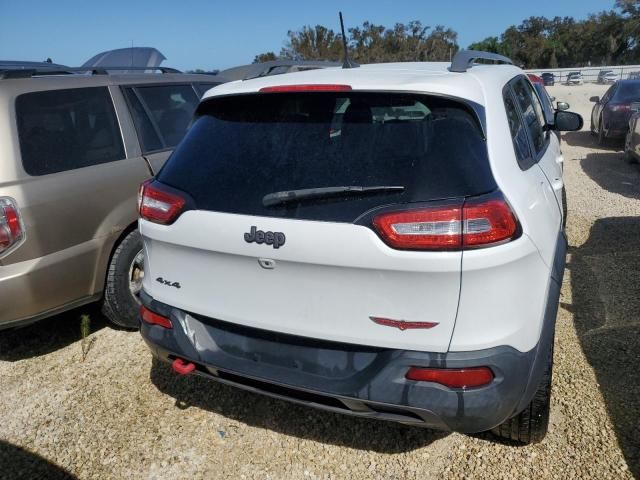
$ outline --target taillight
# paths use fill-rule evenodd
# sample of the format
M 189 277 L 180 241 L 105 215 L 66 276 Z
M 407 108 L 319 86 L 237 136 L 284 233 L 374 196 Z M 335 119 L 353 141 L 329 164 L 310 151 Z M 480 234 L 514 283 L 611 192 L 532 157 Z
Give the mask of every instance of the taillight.
M 373 225 L 383 240 L 390 246 L 397 249 L 418 250 L 459 250 L 463 248 L 476 248 L 504 242 L 514 238 L 518 231 L 518 223 L 509 205 L 500 197 L 467 200 L 463 205 L 448 205 L 379 214 L 373 218 Z
M 172 324 L 169 318 L 165 317 L 154 312 L 148 309 L 144 306 L 141 306 L 140 311 L 141 320 L 148 324 L 153 325 L 157 325 L 168 329 L 172 329 Z
M 24 228 L 17 205 L 13 199 L 6 197 L 0 197 L 0 255 L 4 254 L 20 245 L 26 238 Z
M 138 204 L 140 217 L 151 222 L 162 224 L 169 224 L 176 220 L 181 213 L 186 203 L 186 199 L 158 182 L 152 180 L 148 180 L 141 185 L 138 196 Z
M 485 201 L 475 202 L 472 200 L 465 202 L 463 210 L 463 220 L 464 224 L 463 241 L 464 246 L 474 247 L 488 245 L 498 243 L 512 238 L 517 232 L 518 227 L 516 219 L 509 206 L 503 199 L 492 199 Z
M 459 388 L 464 389 L 481 387 L 492 382 L 495 376 L 489 367 L 478 367 L 451 369 L 445 368 L 435 368 L 411 367 L 408 371 L 405 376 L 408 380 L 430 382 L 437 383 L 452 388 Z
M 297 85 L 287 85 L 264 87 L 258 91 L 262 93 L 275 93 L 298 92 L 347 92 L 352 90 L 351 85 L 335 84 L 299 84 Z
M 631 108 L 629 104 L 610 104 L 609 107 L 611 111 L 615 112 L 630 111 Z
M 400 249 L 439 250 L 460 248 L 462 240 L 461 235 L 462 208 L 455 206 L 446 206 L 399 212 L 384 213 L 375 217 L 373 223 L 384 241 L 392 247 Z

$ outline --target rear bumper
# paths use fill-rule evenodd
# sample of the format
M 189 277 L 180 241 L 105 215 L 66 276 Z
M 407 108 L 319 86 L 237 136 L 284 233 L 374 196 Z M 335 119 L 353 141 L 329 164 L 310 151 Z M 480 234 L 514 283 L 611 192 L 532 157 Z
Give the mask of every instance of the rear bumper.
M 170 362 L 177 357 L 196 363 L 196 374 L 244 389 L 326 410 L 359 416 L 389 420 L 432 428 L 470 433 L 489 430 L 519 412 L 528 402 L 528 392 L 536 390 L 529 385 L 538 347 L 524 353 L 510 347 L 498 347 L 471 352 L 434 353 L 389 349 L 323 341 L 245 327 L 191 314 L 156 301 L 143 291 L 141 297 L 143 304 L 152 310 L 171 319 L 173 330 L 141 323 L 141 333 L 154 355 L 162 361 Z M 405 380 L 405 374 L 411 366 L 450 368 L 489 366 L 495 374 L 495 381 L 483 387 L 468 390 L 452 389 L 433 383 Z

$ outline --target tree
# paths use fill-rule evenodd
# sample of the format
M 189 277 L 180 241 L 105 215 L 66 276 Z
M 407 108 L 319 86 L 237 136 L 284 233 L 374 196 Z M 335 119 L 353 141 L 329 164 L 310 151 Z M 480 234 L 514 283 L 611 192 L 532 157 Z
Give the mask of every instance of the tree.
M 256 55 L 252 63 L 260 63 L 270 61 L 278 60 L 278 58 L 274 52 L 267 52 L 262 54 Z

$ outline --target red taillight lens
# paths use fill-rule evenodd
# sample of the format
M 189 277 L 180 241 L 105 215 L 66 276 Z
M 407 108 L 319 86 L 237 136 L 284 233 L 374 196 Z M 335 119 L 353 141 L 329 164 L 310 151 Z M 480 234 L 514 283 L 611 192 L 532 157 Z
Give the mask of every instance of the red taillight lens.
M 459 206 L 447 206 L 400 212 L 384 213 L 374 218 L 373 224 L 385 242 L 392 247 L 400 249 L 435 250 L 457 249 L 462 246 L 461 231 L 462 212 Z
M 475 248 L 502 242 L 514 238 L 518 230 L 518 223 L 508 204 L 501 198 L 468 200 L 461 206 L 452 205 L 397 212 L 383 213 L 373 218 L 373 224 L 383 240 L 393 248 L 412 250 L 458 250 L 464 247 Z
M 0 254 L 4 253 L 11 249 L 15 248 L 25 240 L 25 232 L 17 206 L 13 199 L 6 197 L 0 197 Z
M 168 329 L 172 329 L 172 324 L 169 318 L 160 315 L 148 309 L 144 306 L 141 306 L 140 311 L 141 320 L 148 324 L 153 325 L 157 325 Z
M 264 87 L 258 91 L 262 93 L 275 93 L 298 92 L 345 92 L 352 91 L 352 87 L 350 85 L 334 84 L 302 84 L 298 85 L 288 85 Z
M 169 224 L 176 220 L 182 211 L 186 203 L 186 199 L 171 191 L 158 182 L 151 180 L 142 184 L 139 191 L 138 200 L 140 217 L 151 222 L 162 224 Z
M 463 210 L 464 226 L 463 244 L 470 247 L 483 246 L 500 242 L 510 239 L 516 234 L 518 226 L 515 217 L 507 203 L 499 198 L 475 203 L 471 201 L 466 202 Z
M 618 104 L 614 105 L 611 105 L 609 106 L 611 110 L 611 111 L 615 112 L 626 111 L 630 111 L 631 108 L 629 104 Z
M 478 367 L 454 369 L 447 369 L 412 367 L 408 370 L 405 376 L 408 380 L 431 382 L 437 383 L 452 388 L 459 388 L 463 389 L 480 387 L 489 384 L 494 378 L 493 372 L 487 367 Z

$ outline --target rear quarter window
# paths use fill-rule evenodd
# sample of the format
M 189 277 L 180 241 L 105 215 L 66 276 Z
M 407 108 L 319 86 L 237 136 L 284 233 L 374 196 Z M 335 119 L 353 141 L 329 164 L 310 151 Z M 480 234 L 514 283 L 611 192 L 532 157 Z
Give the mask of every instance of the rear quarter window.
M 368 210 L 390 204 L 418 202 L 486 193 L 496 188 L 489 167 L 485 142 L 477 121 L 469 108 L 455 101 L 434 97 L 404 94 L 355 93 L 293 93 L 257 94 L 207 99 L 200 107 L 195 121 L 189 132 L 158 175 L 159 181 L 190 194 L 199 209 L 253 215 L 333 221 L 353 221 Z M 405 186 L 404 192 L 317 200 L 270 207 L 263 206 L 262 199 L 267 194 L 281 191 L 338 186 L 383 186 Z
M 125 155 L 122 139 L 113 104 L 107 87 L 94 87 L 88 88 L 45 91 L 22 94 L 16 98 L 16 116 L 22 160 L 25 171 L 33 176 L 44 175 L 124 159 Z

